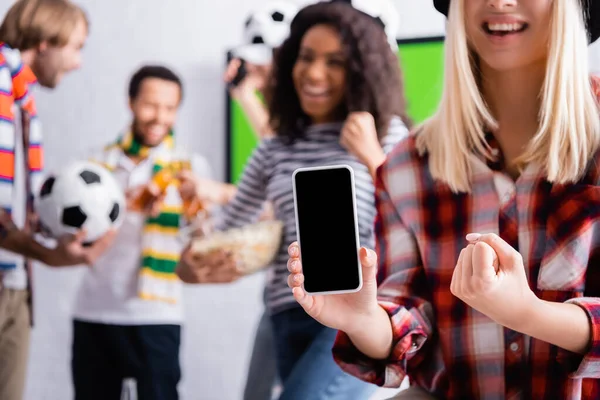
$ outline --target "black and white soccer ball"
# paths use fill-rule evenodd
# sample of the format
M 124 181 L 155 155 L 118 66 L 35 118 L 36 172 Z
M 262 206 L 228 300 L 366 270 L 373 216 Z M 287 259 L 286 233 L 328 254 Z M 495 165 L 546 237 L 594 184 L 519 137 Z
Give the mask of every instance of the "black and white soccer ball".
M 87 232 L 83 243 L 90 244 L 97 240 L 111 228 L 118 228 L 122 221 L 125 211 L 125 198 L 124 193 L 111 173 L 105 168 L 99 164 L 85 161 L 80 161 L 71 164 L 58 172 L 47 177 L 43 182 L 35 203 L 42 231 L 47 235 L 54 238 L 58 238 L 66 234 L 73 234 L 82 229 Z
M 384 29 L 388 42 L 395 52 L 397 49 L 397 39 L 399 31 L 399 14 L 397 9 L 394 5 L 392 0 L 329 0 L 332 1 L 344 2 L 351 5 L 356 9 L 373 17 Z
M 253 64 L 260 65 L 265 65 L 271 62 L 273 50 L 281 45 L 289 35 L 291 23 L 299 9 L 297 5 L 292 2 L 286 1 L 272 1 L 249 16 L 245 22 L 244 33 L 244 44 L 233 51 L 235 56 Z

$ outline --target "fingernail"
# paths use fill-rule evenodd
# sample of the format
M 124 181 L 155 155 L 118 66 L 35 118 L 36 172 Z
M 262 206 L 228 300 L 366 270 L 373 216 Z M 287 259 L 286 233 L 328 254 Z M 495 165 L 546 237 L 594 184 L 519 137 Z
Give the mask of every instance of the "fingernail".
M 294 269 L 298 267 L 298 262 L 299 261 L 295 260 L 291 263 L 292 268 Z
M 304 293 L 301 287 L 296 287 L 292 289 L 292 291 L 298 302 L 303 302 L 304 298 Z
M 472 242 L 478 241 L 481 237 L 482 235 L 478 233 L 470 233 L 466 235 L 466 240 Z
M 365 249 L 367 256 L 368 260 L 372 261 L 373 260 L 376 258 L 376 252 L 370 249 Z

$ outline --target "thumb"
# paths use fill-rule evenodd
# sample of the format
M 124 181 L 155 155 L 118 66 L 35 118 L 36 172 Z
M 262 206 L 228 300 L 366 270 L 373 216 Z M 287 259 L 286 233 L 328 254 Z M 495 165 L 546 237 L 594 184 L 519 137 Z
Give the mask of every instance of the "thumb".
M 82 228 L 81 230 L 79 230 L 75 233 L 69 233 L 62 235 L 56 239 L 58 240 L 57 241 L 60 245 L 64 247 L 69 246 L 75 243 L 82 245 L 85 239 L 86 233 Z
M 490 233 L 488 234 L 471 234 L 467 235 L 467 239 L 471 242 L 483 242 L 490 246 L 495 252 L 498 258 L 499 263 L 502 267 L 507 268 L 515 267 L 523 263 L 520 254 L 509 244 L 496 234 Z
M 359 253 L 361 265 L 362 266 L 363 278 L 366 282 L 376 281 L 377 267 L 377 255 L 373 250 L 362 247 Z
M 493 248 L 483 241 L 479 241 L 474 245 L 472 256 L 473 276 L 478 277 L 485 281 L 495 279 L 498 268 L 498 258 Z
M 361 111 L 363 112 L 359 112 L 358 114 L 362 122 L 369 123 L 374 122 L 374 118 L 372 114 L 370 112 L 366 111 Z
M 110 247 L 114 240 L 116 236 L 116 229 L 111 229 L 106 233 L 99 239 L 94 242 L 92 246 L 88 250 L 86 254 L 86 263 L 90 265 L 94 263 L 96 259 Z
M 72 236 L 72 240 L 73 242 L 82 243 L 85 241 L 86 236 L 87 232 L 86 233 L 85 229 L 80 229 Z
M 154 197 L 157 197 L 161 195 L 161 191 L 159 187 L 157 185 L 153 184 L 150 184 L 146 186 L 146 190 Z
M 117 230 L 114 228 L 112 228 L 106 232 L 103 236 L 94 243 L 94 247 L 97 248 L 104 249 L 110 246 L 114 240 L 116 236 Z
M 178 172 L 177 177 L 180 180 L 191 180 L 193 177 L 193 175 L 191 171 L 187 170 L 182 170 Z

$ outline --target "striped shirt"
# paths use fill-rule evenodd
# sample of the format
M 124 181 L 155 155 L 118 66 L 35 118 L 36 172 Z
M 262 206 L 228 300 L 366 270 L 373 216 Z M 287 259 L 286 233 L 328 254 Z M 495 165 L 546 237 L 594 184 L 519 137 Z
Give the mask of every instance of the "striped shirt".
M 360 245 L 372 248 L 374 244 L 373 228 L 375 215 L 374 184 L 367 167 L 340 145 L 339 140 L 342 123 L 314 125 L 307 130 L 305 137 L 287 145 L 281 138 L 265 139 L 255 150 L 247 164 L 238 186 L 237 194 L 228 205 L 224 206 L 220 230 L 238 227 L 257 222 L 266 200 L 273 204 L 276 218 L 284 223 L 284 234 L 279 251 L 270 268 L 266 291 L 266 303 L 268 311 L 273 314 L 298 306 L 287 284 L 287 248 L 296 238 L 296 226 L 293 193 L 292 174 L 295 169 L 305 167 L 344 164 L 350 165 L 354 169 Z M 388 152 L 401 140 L 408 135 L 408 131 L 400 118 L 393 118 L 387 134 L 382 141 L 384 152 Z
M 38 82 L 29 66 L 23 63 L 20 52 L 0 42 L 0 237 L 14 224 L 19 228 L 24 228 L 28 214 L 32 212 L 32 194 L 27 192 L 28 185 L 33 193 L 40 186 L 43 161 L 41 126 L 37 116 L 35 100 L 30 89 Z M 27 277 L 23 257 L 0 248 L 0 260 L 1 286 L 19 290 L 27 288 Z M 27 123 L 28 131 L 28 148 L 24 150 L 23 129 L 21 118 L 23 111 L 27 112 L 30 119 Z
M 37 119 L 37 114 L 35 100 L 31 93 L 30 88 L 38 82 L 30 67 L 23 63 L 20 57 L 20 52 L 9 47 L 0 41 L 0 181 L 9 185 L 13 184 L 15 173 L 14 158 L 15 138 L 15 106 L 27 111 L 30 118 Z M 31 172 L 38 173 L 42 167 L 42 151 L 38 136 L 30 138 L 31 143 L 28 152 Z M 12 204 L 6 203 L 3 198 L 0 206 L 11 212 Z M 2 192 L 3 197 L 11 197 Z

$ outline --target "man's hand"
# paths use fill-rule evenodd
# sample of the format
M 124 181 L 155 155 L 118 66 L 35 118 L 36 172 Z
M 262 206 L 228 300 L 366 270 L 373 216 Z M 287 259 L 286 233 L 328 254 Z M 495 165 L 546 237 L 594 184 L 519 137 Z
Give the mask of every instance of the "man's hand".
M 112 244 L 116 235 L 116 230 L 110 230 L 103 236 L 88 247 L 84 246 L 85 231 L 80 231 L 74 235 L 66 235 L 60 238 L 56 247 L 48 253 L 48 255 L 41 261 L 50 266 L 61 267 L 59 266 L 88 265 L 93 265 L 96 261 Z
M 210 179 L 202 178 L 196 176 L 190 171 L 181 171 L 177 176 L 177 178 L 180 182 L 180 193 L 182 198 L 195 196 L 202 204 L 225 204 L 231 200 L 235 194 L 237 190 L 236 186 Z
M 160 212 L 160 209 L 165 196 L 165 194 L 161 194 L 157 187 L 150 184 L 148 185 L 141 185 L 127 190 L 125 194 L 127 210 L 135 212 L 140 212 L 153 217 L 157 216 Z M 139 198 L 144 195 L 144 200 Z

